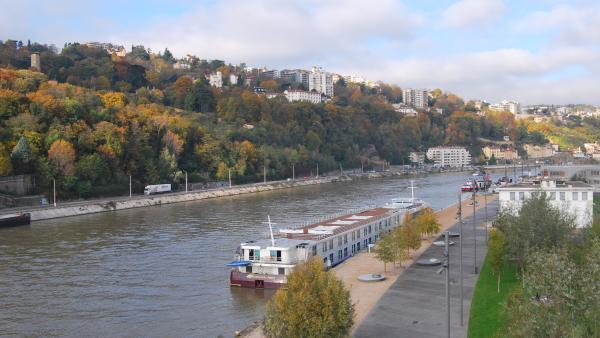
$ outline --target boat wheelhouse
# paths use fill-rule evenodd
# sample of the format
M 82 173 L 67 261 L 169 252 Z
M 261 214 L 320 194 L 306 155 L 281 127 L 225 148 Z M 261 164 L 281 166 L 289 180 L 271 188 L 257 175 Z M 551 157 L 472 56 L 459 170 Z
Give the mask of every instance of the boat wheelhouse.
M 424 201 L 412 199 L 396 199 L 384 206 L 350 212 L 331 217 L 325 217 L 316 222 L 279 230 L 278 234 L 273 236 L 269 239 L 242 243 L 238 249 L 237 259 L 227 265 L 231 267 L 230 280 L 232 286 L 238 286 L 256 288 L 278 288 L 284 286 L 287 281 L 287 277 L 293 270 L 296 265 L 306 261 L 309 257 L 318 256 L 323 260 L 325 267 L 334 267 L 359 252 L 366 249 L 384 234 L 401 225 L 406 214 L 414 215 L 427 206 Z

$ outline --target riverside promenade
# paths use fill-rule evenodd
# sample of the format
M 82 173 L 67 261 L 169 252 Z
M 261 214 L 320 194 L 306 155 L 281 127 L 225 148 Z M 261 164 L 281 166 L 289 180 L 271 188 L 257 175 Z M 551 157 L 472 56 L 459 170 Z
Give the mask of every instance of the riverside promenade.
M 446 312 L 445 275 L 436 273 L 442 266 L 426 267 L 414 263 L 404 271 L 379 300 L 355 330 L 353 336 L 358 337 L 446 337 Z M 450 279 L 451 313 L 450 329 L 452 337 L 467 337 L 467 331 L 473 290 L 479 275 L 474 274 L 474 262 L 473 221 L 472 216 L 463 217 L 463 265 L 464 325 L 460 326 L 460 307 L 459 238 L 451 238 L 456 244 L 450 247 Z M 476 217 L 477 265 L 480 270 L 487 251 L 486 234 L 484 224 L 484 213 L 482 209 L 478 209 Z M 437 258 L 443 260 L 443 247 L 431 246 L 422 253 L 419 259 Z M 498 201 L 488 199 L 487 211 L 489 221 L 494 218 L 498 209 Z M 459 232 L 459 226 L 457 221 L 450 229 L 451 232 Z M 468 210 L 463 209 L 463 215 L 466 215 Z M 443 236 L 439 236 L 436 240 L 443 240 Z

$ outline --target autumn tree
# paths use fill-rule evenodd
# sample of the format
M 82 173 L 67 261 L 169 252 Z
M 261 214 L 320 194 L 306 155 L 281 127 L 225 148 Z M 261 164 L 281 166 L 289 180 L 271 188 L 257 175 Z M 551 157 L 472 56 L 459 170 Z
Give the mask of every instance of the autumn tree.
M 414 220 L 415 224 L 419 231 L 421 235 L 427 235 L 425 236 L 433 235 L 439 232 L 440 228 L 440 225 L 435 214 L 431 208 L 426 208 L 421 210 Z
M 35 160 L 32 151 L 30 144 L 26 137 L 22 136 L 21 137 L 11 153 L 11 156 L 13 164 L 13 168 L 20 173 L 30 173 L 34 169 L 33 165 Z
M 50 163 L 54 165 L 59 172 L 64 175 L 72 175 L 74 172 L 75 150 L 73 146 L 70 142 L 63 140 L 58 140 L 53 142 L 48 152 L 48 159 Z
M 406 248 L 407 252 L 412 249 L 413 250 L 418 250 L 421 245 L 421 234 L 417 225 L 415 221 L 411 215 L 407 213 L 402 224 L 401 228 L 404 234 L 406 243 Z
M 264 334 L 268 337 L 284 338 L 289 337 L 347 337 L 354 322 L 355 306 L 351 302 L 350 294 L 342 282 L 335 275 L 333 271 L 324 271 L 321 259 L 313 257 L 303 264 L 297 265 L 294 270 L 287 278 L 287 287 L 278 290 L 268 303 L 262 325 Z

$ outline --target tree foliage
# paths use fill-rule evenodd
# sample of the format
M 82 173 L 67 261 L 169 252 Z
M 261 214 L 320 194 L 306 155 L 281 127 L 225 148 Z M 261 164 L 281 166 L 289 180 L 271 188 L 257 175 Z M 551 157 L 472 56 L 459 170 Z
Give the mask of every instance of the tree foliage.
M 414 221 L 415 225 L 418 229 L 420 234 L 428 236 L 433 235 L 438 233 L 440 229 L 440 225 L 435 214 L 431 208 L 425 208 L 419 212 Z
M 279 338 L 292 337 L 347 337 L 354 322 L 355 308 L 351 301 L 350 294 L 341 281 L 337 279 L 332 270 L 324 271 L 322 263 L 320 259 L 313 257 L 303 264 L 297 266 L 288 277 L 287 288 L 278 290 L 268 303 L 263 322 L 263 330 L 266 336 Z
M 503 232 L 497 229 L 492 229 L 489 233 L 487 257 L 493 273 L 497 279 L 497 288 L 498 294 L 500 291 L 500 280 L 502 271 L 505 264 L 506 244 L 506 240 L 505 236 Z

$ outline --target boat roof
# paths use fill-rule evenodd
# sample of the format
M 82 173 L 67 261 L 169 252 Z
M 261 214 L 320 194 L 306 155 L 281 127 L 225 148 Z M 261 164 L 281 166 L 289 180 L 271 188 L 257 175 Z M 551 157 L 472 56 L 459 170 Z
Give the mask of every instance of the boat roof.
M 389 214 L 394 211 L 394 208 L 379 207 L 357 213 L 348 214 L 325 220 L 302 227 L 291 229 L 284 229 L 280 230 L 280 235 L 288 239 L 301 240 L 320 240 L 324 238 L 336 235 L 364 225 Z
M 275 245 L 273 246 L 270 239 L 263 239 L 252 241 L 246 242 L 241 244 L 242 247 L 255 247 L 266 248 L 270 247 L 277 248 L 287 248 L 299 246 L 304 245 L 308 245 L 312 244 L 312 240 L 298 239 L 291 239 L 283 237 L 275 237 Z

